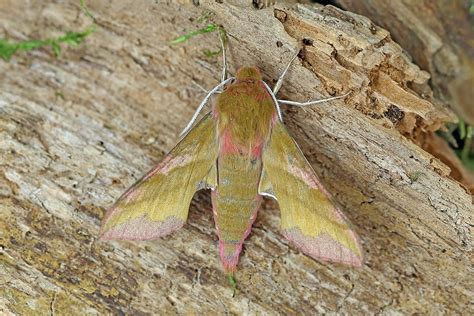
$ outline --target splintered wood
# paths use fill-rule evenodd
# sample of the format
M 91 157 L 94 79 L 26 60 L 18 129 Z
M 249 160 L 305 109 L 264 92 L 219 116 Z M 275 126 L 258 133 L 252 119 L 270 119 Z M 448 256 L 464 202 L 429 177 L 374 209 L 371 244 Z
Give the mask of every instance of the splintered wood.
M 101 1 L 87 3 L 97 22 L 97 31 L 76 49 L 66 49 L 59 59 L 48 49 L 16 54 L 9 63 L 0 61 L 0 313 L 7 314 L 199 314 L 297 314 L 338 313 L 358 315 L 380 313 L 460 314 L 469 313 L 472 285 L 470 274 L 473 218 L 471 195 L 449 176 L 449 168 L 414 144 L 408 137 L 434 129 L 452 118 L 452 113 L 435 100 L 427 84 L 428 74 L 416 67 L 385 31 L 362 16 L 325 6 L 268 7 L 262 10 L 203 0 L 199 6 L 171 4 L 167 1 Z M 250 237 L 246 241 L 236 277 L 239 286 L 234 298 L 218 259 L 209 192 L 198 193 L 192 201 L 187 225 L 168 237 L 151 242 L 98 242 L 98 230 L 105 210 L 127 188 L 169 151 L 204 95 L 192 81 L 208 89 L 218 84 L 221 68 L 219 59 L 207 59 L 201 51 L 220 47 L 215 34 L 202 36 L 180 45 L 169 46 L 171 39 L 204 25 L 199 18 L 206 15 L 225 27 L 229 37 L 229 62 L 231 74 L 242 65 L 254 65 L 262 69 L 270 86 L 299 47 L 303 51 L 290 69 L 279 97 L 300 102 L 350 92 L 348 97 L 305 109 L 283 106 L 284 123 L 361 238 L 366 260 L 361 269 L 316 262 L 287 244 L 280 232 L 278 204 L 267 200 L 260 211 Z M 81 30 L 91 24 L 76 1 L 51 2 L 9 1 L 0 2 L 1 36 L 16 40 L 59 36 L 69 30 Z

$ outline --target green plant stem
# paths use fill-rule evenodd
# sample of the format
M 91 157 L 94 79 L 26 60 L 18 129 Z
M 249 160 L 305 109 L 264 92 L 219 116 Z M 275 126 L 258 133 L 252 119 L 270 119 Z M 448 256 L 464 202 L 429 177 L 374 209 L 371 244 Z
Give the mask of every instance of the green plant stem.
M 65 35 L 55 38 L 40 40 L 30 40 L 14 43 L 15 42 L 10 42 L 5 39 L 0 39 L 0 58 L 8 62 L 14 54 L 18 51 L 29 51 L 40 48 L 45 46 L 49 46 L 52 48 L 55 55 L 59 56 L 61 49 L 60 44 L 64 43 L 72 47 L 79 45 L 88 35 L 95 31 L 95 27 L 93 25 L 81 32 L 67 32 Z
M 87 16 L 92 19 L 92 20 L 95 24 L 95 18 L 91 12 L 89 10 L 84 0 L 80 0 L 80 4 L 81 8 L 86 16 Z
M 233 274 L 232 273 L 228 273 L 228 278 L 229 282 L 233 289 L 233 295 L 232 295 L 234 298 L 237 288 L 237 282 Z
M 201 29 L 195 31 L 189 32 L 190 33 L 178 37 L 170 42 L 171 44 L 175 44 L 180 43 L 186 41 L 191 38 L 197 35 L 213 32 L 217 29 L 219 29 L 219 28 L 216 24 L 212 23 L 209 23 L 207 26 Z
M 469 125 L 467 125 L 465 136 L 464 144 L 461 153 L 461 159 L 464 164 L 468 163 L 470 151 L 472 145 L 473 131 L 473 127 Z

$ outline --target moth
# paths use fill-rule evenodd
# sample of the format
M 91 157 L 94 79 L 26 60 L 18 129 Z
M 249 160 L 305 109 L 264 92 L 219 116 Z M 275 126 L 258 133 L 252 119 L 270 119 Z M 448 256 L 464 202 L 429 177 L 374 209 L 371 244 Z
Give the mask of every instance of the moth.
M 255 67 L 245 67 L 238 69 L 235 78 L 225 79 L 225 67 L 223 81 L 209 92 L 186 128 L 182 139 L 164 158 L 160 163 L 124 193 L 104 217 L 100 234 L 102 239 L 135 240 L 148 240 L 165 236 L 182 227 L 186 222 L 190 203 L 196 191 L 203 189 L 211 189 L 213 212 L 219 243 L 219 254 L 225 272 L 231 275 L 235 273 L 244 240 L 249 235 L 264 196 L 277 199 L 281 213 L 281 226 L 283 235 L 300 250 L 312 258 L 358 266 L 362 264 L 362 251 L 357 237 L 343 214 L 335 204 L 299 148 L 283 124 L 279 103 L 306 105 L 331 100 L 338 97 L 305 103 L 282 100 L 277 100 L 275 96 L 288 69 L 289 63 L 273 90 L 263 81 L 259 69 Z M 212 95 L 219 93 L 210 111 L 199 122 L 195 123 L 198 114 Z

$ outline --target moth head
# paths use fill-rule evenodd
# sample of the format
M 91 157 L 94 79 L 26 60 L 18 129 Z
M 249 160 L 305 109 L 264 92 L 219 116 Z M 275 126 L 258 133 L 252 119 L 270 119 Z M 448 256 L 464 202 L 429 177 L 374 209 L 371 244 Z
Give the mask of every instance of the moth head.
M 262 77 L 260 71 L 257 67 L 243 67 L 238 70 L 236 75 L 236 79 L 240 81 L 255 80 L 262 80 Z

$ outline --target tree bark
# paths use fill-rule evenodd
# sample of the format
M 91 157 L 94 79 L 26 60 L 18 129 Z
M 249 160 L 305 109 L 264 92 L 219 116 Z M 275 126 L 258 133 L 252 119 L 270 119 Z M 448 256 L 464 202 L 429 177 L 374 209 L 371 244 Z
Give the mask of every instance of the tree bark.
M 76 49 L 68 49 L 57 59 L 48 49 L 18 54 L 8 63 L 0 61 L 0 208 L 1 224 L 0 312 L 8 314 L 162 314 L 166 313 L 291 314 L 337 313 L 344 314 L 405 313 L 472 313 L 472 282 L 472 196 L 448 175 L 450 169 L 409 140 L 454 119 L 451 111 L 435 98 L 427 83 L 429 75 L 414 64 L 384 30 L 362 16 L 329 6 L 279 6 L 262 9 L 203 0 L 199 6 L 143 1 L 98 1 L 88 4 L 97 24 L 97 31 Z M 314 261 L 293 248 L 280 235 L 278 203 L 269 200 L 263 205 L 238 265 L 238 289 L 235 298 L 220 265 L 208 191 L 198 193 L 191 204 L 188 222 L 183 229 L 163 239 L 147 242 L 98 242 L 98 229 L 106 208 L 132 183 L 155 164 L 171 148 L 204 95 L 194 82 L 208 89 L 219 82 L 221 61 L 204 57 L 202 49 L 219 49 L 216 34 L 208 34 L 179 45 L 168 45 L 173 38 L 206 25 L 198 19 L 204 15 L 224 26 L 229 37 L 230 72 L 243 65 L 258 65 L 268 83 L 277 78 L 289 59 L 301 48 L 301 52 L 289 71 L 280 98 L 303 101 L 351 92 L 346 98 L 307 108 L 282 107 L 285 123 L 320 177 L 352 223 L 362 242 L 366 259 L 361 269 Z M 92 22 L 82 12 L 77 1 L 54 3 L 5 1 L 0 4 L 0 26 L 5 35 L 17 40 L 58 36 L 66 30 L 83 29 Z
M 474 108 L 471 103 L 474 98 L 474 46 L 473 20 L 469 12 L 469 2 L 461 0 L 435 0 L 427 2 L 403 0 L 387 1 L 365 0 L 358 1 L 339 0 L 335 1 L 346 9 L 366 16 L 379 25 L 386 28 L 393 34 L 393 38 L 413 56 L 414 61 L 423 69 L 430 72 L 432 79 L 431 85 L 434 89 L 436 96 L 445 102 L 450 104 L 460 117 L 472 125 L 474 124 Z
M 474 24 L 469 12 L 469 2 L 460 0 L 436 0 L 428 2 L 399 0 L 391 1 L 380 1 L 366 0 L 356 1 L 336 0 L 343 8 L 366 16 L 379 25 L 388 29 L 394 39 L 412 56 L 414 61 L 423 69 L 429 71 L 431 77 L 430 84 L 436 98 L 448 105 L 457 113 L 459 119 L 473 125 L 474 121 L 474 108 L 471 103 L 474 98 L 474 90 L 470 87 L 474 86 Z M 453 150 L 449 148 L 448 144 L 433 133 L 424 134 L 416 140 L 423 148 L 440 159 L 451 168 L 450 176 L 463 184 L 470 192 L 474 194 L 474 173 L 463 165 Z

